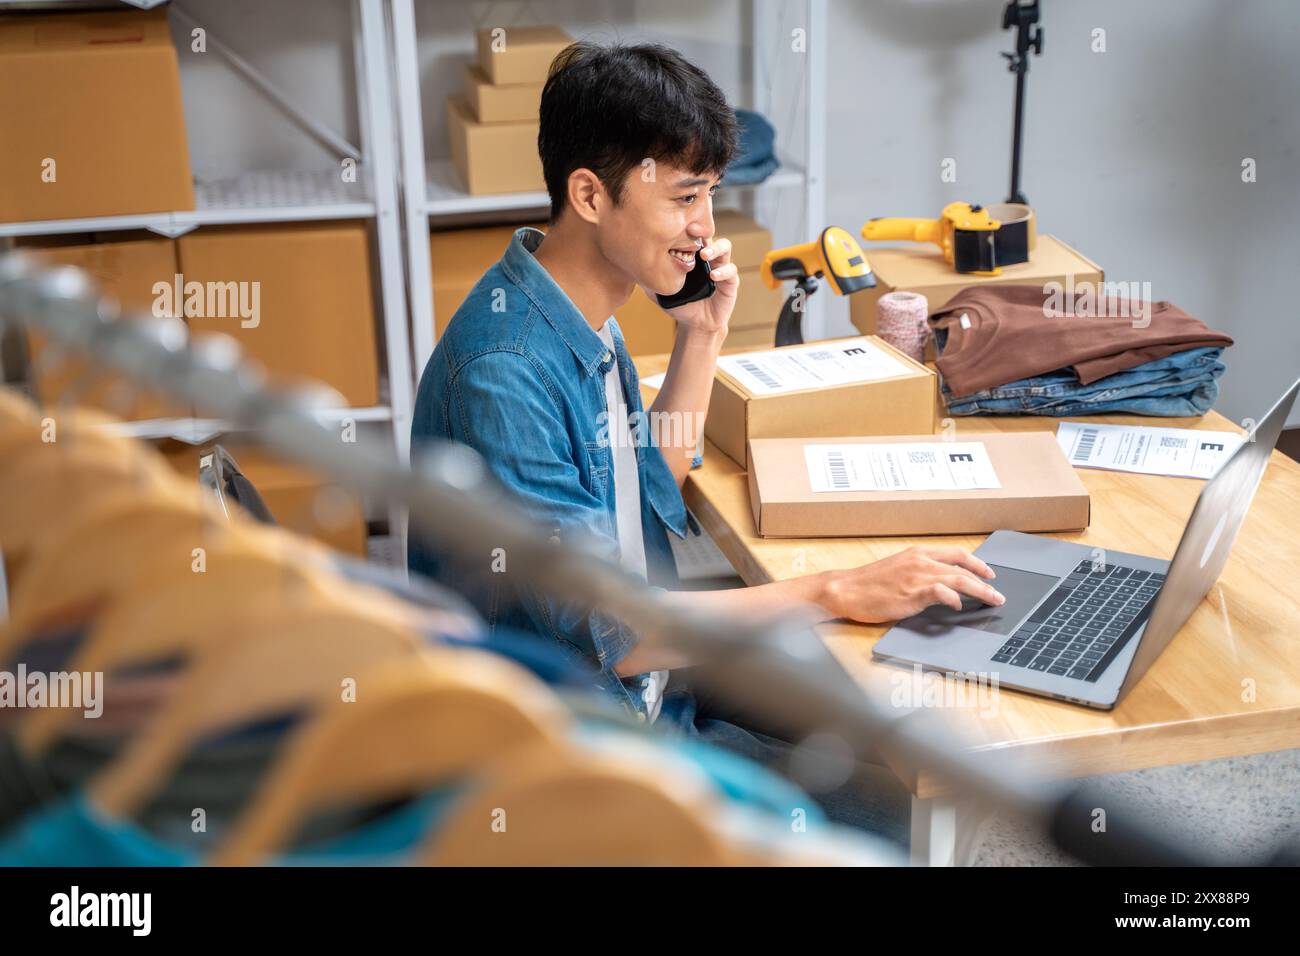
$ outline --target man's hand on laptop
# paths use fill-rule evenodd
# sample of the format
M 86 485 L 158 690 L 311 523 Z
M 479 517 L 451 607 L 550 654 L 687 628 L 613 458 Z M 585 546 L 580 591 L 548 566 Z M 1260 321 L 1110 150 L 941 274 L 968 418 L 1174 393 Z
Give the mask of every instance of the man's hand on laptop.
M 909 617 L 936 603 L 961 610 L 962 594 L 997 607 L 1006 599 L 985 580 L 995 578 L 993 570 L 975 555 L 957 547 L 915 546 L 878 561 L 849 570 L 825 572 L 824 595 L 820 602 L 832 615 L 865 623 L 880 623 Z

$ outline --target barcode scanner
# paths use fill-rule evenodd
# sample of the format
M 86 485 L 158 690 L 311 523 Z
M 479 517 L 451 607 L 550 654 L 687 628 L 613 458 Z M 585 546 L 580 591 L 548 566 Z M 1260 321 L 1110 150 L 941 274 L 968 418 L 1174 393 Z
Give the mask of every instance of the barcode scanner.
M 711 277 L 711 270 L 708 262 L 697 253 L 695 266 L 687 275 L 683 288 L 676 293 L 667 296 L 655 294 L 660 307 L 667 310 L 705 299 L 713 295 L 716 290 L 716 286 Z

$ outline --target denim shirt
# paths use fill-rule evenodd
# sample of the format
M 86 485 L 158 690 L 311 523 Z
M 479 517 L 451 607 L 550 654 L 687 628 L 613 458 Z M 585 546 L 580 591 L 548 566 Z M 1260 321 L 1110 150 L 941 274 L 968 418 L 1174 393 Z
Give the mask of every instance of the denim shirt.
M 486 272 L 451 319 L 421 377 L 413 413 L 412 452 L 430 440 L 451 439 L 472 447 L 550 537 L 581 544 L 617 566 L 619 551 L 604 375 L 617 359 L 630 420 L 643 412 L 637 377 L 615 319 L 610 318 L 614 355 L 533 254 L 545 234 L 525 227 L 515 233 L 501 260 Z M 640 692 L 646 675 L 621 681 L 613 670 L 637 642 L 636 634 L 611 616 L 574 601 L 539 594 L 509 573 L 508 555 L 494 554 L 494 543 L 485 540 L 479 566 L 468 566 L 418 537 L 413 528 L 408 549 L 408 567 L 464 591 L 492 627 L 513 627 L 541 634 L 599 667 L 601 684 L 638 713 L 645 714 Z M 673 588 L 678 582 L 667 531 L 683 537 L 688 518 L 675 478 L 657 447 L 638 441 L 637 468 L 641 491 L 641 519 L 650 585 Z M 505 559 L 505 574 L 492 563 Z

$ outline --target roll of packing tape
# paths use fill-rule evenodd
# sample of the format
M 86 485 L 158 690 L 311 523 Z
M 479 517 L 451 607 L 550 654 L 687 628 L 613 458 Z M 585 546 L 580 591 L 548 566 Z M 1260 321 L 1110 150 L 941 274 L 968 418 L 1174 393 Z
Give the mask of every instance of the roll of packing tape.
M 877 333 L 883 340 L 918 362 L 924 362 L 925 346 L 929 332 L 928 321 L 928 303 L 925 296 L 917 293 L 898 291 L 882 295 L 877 303 Z
M 1021 203 L 999 203 L 986 206 L 989 216 L 1001 223 L 1000 229 L 1015 235 L 1017 244 L 1023 243 L 1025 258 L 1008 259 L 1006 263 L 1000 261 L 999 265 L 1008 264 L 1012 261 L 1027 261 L 1029 252 L 1034 250 L 1036 243 L 1036 217 L 1031 207 Z

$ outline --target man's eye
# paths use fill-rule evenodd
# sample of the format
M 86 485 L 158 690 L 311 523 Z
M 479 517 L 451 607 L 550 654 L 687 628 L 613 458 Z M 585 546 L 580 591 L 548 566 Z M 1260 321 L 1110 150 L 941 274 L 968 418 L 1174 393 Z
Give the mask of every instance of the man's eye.
M 683 202 L 687 204 L 692 204 L 697 196 L 693 194 L 685 196 L 679 197 L 679 201 Z

